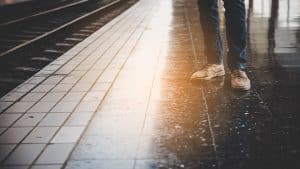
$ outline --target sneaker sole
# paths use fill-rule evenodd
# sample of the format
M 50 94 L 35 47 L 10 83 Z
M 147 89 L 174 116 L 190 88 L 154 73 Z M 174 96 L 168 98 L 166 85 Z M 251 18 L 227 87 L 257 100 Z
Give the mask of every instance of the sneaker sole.
M 232 86 L 231 84 L 232 89 L 239 90 L 247 91 L 251 89 L 251 86 L 247 87 L 236 86 Z

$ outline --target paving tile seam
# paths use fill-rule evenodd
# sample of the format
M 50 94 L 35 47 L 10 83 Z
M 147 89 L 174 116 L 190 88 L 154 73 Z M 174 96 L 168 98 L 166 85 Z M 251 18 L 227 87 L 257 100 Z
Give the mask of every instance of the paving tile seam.
M 14 125 L 12 124 L 14 124 L 24 116 L 22 115 L 20 116 L 15 120 L 8 126 L 3 126 L 0 128 L 4 128 L 6 129 L 2 131 L 4 132 L 0 133 L 0 136 L 10 128 Z M 0 116 L 2 115 L 1 113 Z
M 209 114 L 208 108 L 207 101 L 203 88 L 203 86 L 201 83 L 201 94 L 204 101 L 205 109 L 205 111 L 204 111 L 207 117 L 210 133 L 212 141 L 212 143 L 214 150 L 215 157 L 217 161 L 218 165 L 218 168 L 220 168 L 219 160 L 218 160 L 216 140 L 214 134 L 213 128 L 211 122 L 211 118 Z M 193 56 L 192 60 L 194 68 L 195 71 L 197 67 L 198 66 L 196 50 L 194 41 L 194 37 L 192 33 L 191 27 L 191 23 L 188 15 L 186 6 L 186 2 L 184 2 L 183 7 L 184 8 L 185 22 L 188 28 L 189 35 L 189 39 L 193 50 Z
M 147 103 L 145 113 L 145 115 L 142 123 L 143 123 L 139 136 L 137 149 L 135 153 L 135 155 L 133 159 L 134 160 L 133 169 L 136 168 L 136 164 L 139 159 L 140 161 L 140 158 L 138 158 L 138 154 L 141 146 L 141 144 L 143 133 L 145 126 L 146 121 L 150 110 L 150 101 L 152 100 L 153 90 L 155 83 L 160 77 L 161 76 L 157 75 L 158 70 L 156 69 L 154 72 L 154 74 L 151 81 L 151 85 L 149 93 L 147 97 Z M 162 40 L 158 41 L 161 43 L 155 43 L 155 48 L 157 48 L 157 53 L 155 52 L 154 56 L 156 56 L 156 64 L 159 65 L 161 64 L 160 59 L 161 54 L 162 56 L 162 50 L 164 41 Z M 158 5 L 156 5 L 156 8 L 159 8 Z M 160 4 L 162 2 L 155 2 Z M 152 47 L 154 48 L 153 45 Z
M 26 135 L 25 139 L 27 137 Z M 7 158 L 9 156 L 8 154 Z M 66 120 L 65 119 L 65 121 L 66 121 Z M 54 136 L 53 135 L 53 137 L 54 137 Z
M 105 32 L 110 30 L 110 29 L 118 24 L 121 25 L 119 22 L 122 21 L 124 21 L 124 18 L 129 17 L 128 14 L 130 14 L 130 11 L 135 9 L 137 6 L 135 3 L 132 7 L 127 10 L 121 15 L 112 20 L 97 31 L 83 41 L 78 44 L 74 47 L 61 56 L 59 57 L 51 63 L 49 65 L 53 64 L 53 62 L 57 61 L 66 56 L 68 56 L 68 53 L 77 48 L 83 44 L 87 42 L 85 41 L 90 41 L 89 37 L 90 38 L 95 36 L 94 35 L 100 34 L 98 36 L 83 48 L 78 51 L 63 64 L 60 68 L 61 68 L 65 65 L 71 60 L 78 54 L 95 41 L 99 39 L 98 38 L 105 34 Z M 23 86 L 24 85 L 28 84 L 32 79 L 33 78 L 39 77 L 37 75 L 45 70 L 47 70 L 47 66 L 40 71 L 36 73 L 36 75 L 33 75 L 33 77 L 24 82 L 7 94 L 17 92 L 14 90 L 18 90 L 18 88 Z M 47 75 L 49 76 L 44 77 L 43 76 L 44 80 L 38 83 L 30 90 L 28 92 L 24 92 L 24 96 L 27 93 L 28 93 L 33 90 L 37 86 L 47 79 L 46 77 L 50 77 L 52 74 Z M 1 111 L 3 112 L 8 109 L 11 105 Z M 14 101 L 15 102 L 23 98 L 21 96 L 20 98 Z M 4 98 L 6 95 L 0 99 L 0 100 Z M 101 32 L 102 34 L 98 33 Z M 55 74 L 55 72 L 52 73 Z
M 152 98 L 152 91 L 154 87 L 156 79 L 158 78 L 157 74 L 158 70 L 156 68 L 154 75 L 152 79 L 150 92 L 147 100 L 147 103 L 145 116 L 143 120 L 143 125 L 141 131 L 139 135 L 139 139 L 137 149 L 135 156 L 134 161 L 133 169 L 137 166 L 136 165 L 137 160 L 139 160 L 138 155 L 141 145 L 142 138 L 144 129 L 146 124 L 145 124 L 149 113 L 150 107 L 151 102 L 150 104 L 150 102 Z M 157 56 L 158 54 L 157 64 L 160 64 L 159 59 L 159 58 L 161 55 L 161 48 L 163 47 L 158 47 L 160 48 L 158 53 Z
M 16 146 L 7 154 L 5 158 L 4 157 L 2 161 L 0 161 L 1 166 L 0 164 L 1 167 L 13 153 L 13 151 L 14 153 L 16 149 L 21 145 L 22 145 L 22 143 L 25 139 L 28 135 L 29 137 L 29 135 L 33 130 L 35 127 L 31 127 L 33 128 L 31 129 L 30 130 L 24 137 L 24 139 L 23 137 L 19 143 L 13 143 L 11 144 L 16 144 Z M 6 132 L 8 130 L 7 128 Z M 7 144 L 9 144 L 8 142 Z M 1 144 L 2 146 L 2 143 Z
M 189 39 L 191 43 L 193 54 L 193 58 L 191 58 L 193 63 L 194 70 L 197 70 L 195 69 L 199 66 L 197 60 L 198 60 L 197 57 L 197 53 L 196 51 L 194 39 L 192 33 L 191 26 L 191 22 L 190 22 L 187 12 L 186 3 L 185 1 L 183 5 L 184 11 L 184 13 L 186 22 L 185 22 L 188 29 Z

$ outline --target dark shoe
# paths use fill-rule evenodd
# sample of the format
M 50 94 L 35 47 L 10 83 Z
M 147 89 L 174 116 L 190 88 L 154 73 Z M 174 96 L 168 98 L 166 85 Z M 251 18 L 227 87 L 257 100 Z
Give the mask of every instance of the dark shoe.
M 250 81 L 245 72 L 246 71 L 238 70 L 233 70 L 231 73 L 231 86 L 233 89 L 244 90 L 249 90 L 251 87 Z

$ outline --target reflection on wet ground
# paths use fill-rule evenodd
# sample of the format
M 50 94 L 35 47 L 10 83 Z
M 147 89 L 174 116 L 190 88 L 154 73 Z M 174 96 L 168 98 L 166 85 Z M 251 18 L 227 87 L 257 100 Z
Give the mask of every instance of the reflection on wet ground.
M 163 169 L 175 168 L 204 169 L 216 168 L 225 169 L 295 169 L 300 167 L 298 160 L 300 136 L 299 129 L 299 122 L 300 78 L 300 61 L 299 54 L 300 30 L 299 9 L 294 7 L 299 6 L 299 0 L 280 1 L 276 0 L 247 0 L 249 36 L 248 46 L 249 62 L 249 72 L 253 88 L 250 92 L 237 92 L 230 89 L 228 76 L 197 84 L 190 83 L 189 78 L 192 72 L 206 63 L 206 59 L 203 55 L 203 42 L 199 24 L 196 0 L 167 0 L 160 3 L 156 13 L 143 36 L 133 55 L 127 62 L 119 77 L 71 157 L 66 168 L 80 168 L 98 166 L 110 168 Z
M 29 1 L 27 0 L 0 0 L 0 5 L 6 5 L 18 3 L 26 1 Z

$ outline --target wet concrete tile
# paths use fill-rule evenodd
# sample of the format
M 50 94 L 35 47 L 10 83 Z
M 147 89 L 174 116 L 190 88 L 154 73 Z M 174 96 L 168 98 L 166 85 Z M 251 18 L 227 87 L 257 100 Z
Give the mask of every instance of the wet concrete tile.
M 35 112 L 49 112 L 54 106 L 57 102 L 45 102 L 39 101 L 41 102 L 38 102 L 30 109 L 27 111 L 32 113 Z
M 191 114 L 186 115 L 182 114 L 181 117 L 177 117 L 167 116 L 166 117 L 167 113 L 160 115 L 151 115 L 146 119 L 138 152 L 137 159 L 158 159 L 156 158 L 164 159 L 177 156 L 182 160 L 187 160 L 212 159 L 215 157 L 215 153 L 214 149 L 211 135 L 208 122 L 205 115 L 192 116 Z
M 48 143 L 52 137 L 59 128 L 60 127 L 36 127 L 25 139 L 22 143 Z
M 57 102 L 66 94 L 63 92 L 50 92 L 46 94 L 41 100 L 41 102 Z
M 111 83 L 95 83 L 91 90 L 92 91 L 107 91 L 111 85 Z
M 2 112 L 11 105 L 14 103 L 12 102 L 0 102 L 0 112 Z
M 19 100 L 22 96 L 26 94 L 25 92 L 10 92 L 4 96 L 0 99 L 0 101 L 6 102 L 11 101 L 15 102 L 15 101 Z
M 110 116 L 103 115 L 103 116 L 99 113 L 93 118 L 92 123 L 90 129 L 84 134 L 89 135 L 99 135 L 97 136 L 106 135 L 112 135 L 110 136 L 116 135 L 122 137 L 122 136 L 131 135 L 139 135 L 141 131 L 144 124 L 145 114 L 135 114 L 132 116 L 120 116 L 116 115 Z
M 75 102 L 77 101 L 69 102 L 62 101 L 60 102 L 56 105 L 55 106 L 51 111 L 52 112 L 61 113 L 59 112 L 64 112 L 68 113 L 69 112 L 73 112 L 75 108 L 79 103 L 78 102 L 80 101 Z
M 60 83 L 62 84 L 59 84 L 52 89 L 51 91 L 54 92 L 66 92 L 70 90 L 73 86 L 73 84 L 66 84 Z
M 87 72 L 82 78 L 79 83 L 82 82 L 93 84 L 97 79 L 102 72 L 103 71 L 93 71 L 91 70 Z
M 88 112 L 88 111 L 92 112 L 96 111 L 97 108 L 100 103 L 101 100 L 97 100 L 99 101 L 81 101 L 77 108 L 76 107 L 75 112 Z
M 170 158 L 166 159 L 155 159 L 137 160 L 134 169 L 170 169 L 168 168 L 177 169 L 185 168 L 192 169 L 211 169 L 218 168 L 217 165 L 216 161 L 212 160 L 202 161 L 194 161 L 190 160 L 186 161 L 178 160 L 176 158 L 172 159 L 173 158 Z
M 0 127 L 8 127 L 14 123 L 22 114 L 0 114 Z
M 3 133 L 0 137 L 0 143 L 5 143 L 10 144 L 22 142 L 20 141 L 30 132 L 32 128 L 30 127 L 23 127 L 21 128 L 10 128 Z
M 79 66 L 74 69 L 77 71 L 87 71 L 91 68 L 92 64 L 80 64 Z
M 65 77 L 61 75 L 53 75 L 49 77 L 44 81 L 43 82 L 42 84 L 48 85 L 51 84 L 49 85 L 53 84 L 56 84 Z
M 70 92 L 61 100 L 64 102 L 77 102 L 81 100 L 82 98 L 86 93 L 87 92 Z
M 31 166 L 25 165 L 21 165 L 17 166 L 1 166 L 1 169 L 27 169 Z
M 11 113 L 24 113 L 34 104 L 36 103 L 34 102 L 15 102 L 11 107 L 6 110 L 6 112 Z
M 52 140 L 51 143 L 76 143 L 79 139 L 82 133 L 85 128 L 86 127 L 78 126 L 65 126 L 67 127 L 62 127 L 55 136 Z
M 122 159 L 123 160 L 134 159 L 135 155 L 137 151 L 139 140 L 139 136 L 137 135 L 126 136 L 121 136 L 117 138 L 111 135 L 103 135 L 101 136 L 84 136 L 83 140 L 79 144 L 76 148 L 71 157 L 71 160 L 115 160 L 113 159 L 118 160 Z
M 50 146 L 49 144 L 38 159 L 37 158 L 36 164 L 62 164 L 65 162 L 74 146 L 74 144 L 50 144 Z
M 139 99 L 138 100 L 132 99 L 113 99 L 107 98 L 102 102 L 97 111 L 100 112 L 102 116 L 115 116 L 119 115 L 122 116 L 134 114 L 145 114 L 146 110 L 147 103 L 145 100 Z
M 47 113 L 27 113 L 25 114 L 17 121 L 16 122 L 13 126 L 14 127 L 22 127 L 26 126 L 28 127 L 32 126 L 33 127 L 37 125 L 46 114 Z
M 143 120 L 144 114 L 138 116 L 133 116 L 129 117 L 125 116 L 124 117 L 116 116 L 109 116 L 101 117 L 101 115 L 95 117 L 90 125 L 91 127 L 85 133 L 82 140 L 77 147 L 71 158 L 75 160 L 105 159 L 133 159 L 137 151 L 140 138 L 140 134 L 143 124 Z
M 45 144 L 20 144 L 5 161 L 4 163 L 7 164 L 12 165 L 30 165 L 42 150 L 45 146 Z
M 34 165 L 30 168 L 33 169 L 61 169 L 62 167 L 62 165 Z
M 88 169 L 109 169 L 107 168 L 114 169 L 133 169 L 134 165 L 134 160 L 86 160 L 74 161 L 72 160 L 67 163 L 66 169 L 79 169 L 83 168 Z
M 88 92 L 86 95 L 83 99 L 83 101 L 102 101 L 102 100 L 104 97 L 106 93 L 105 91 L 100 91 L 94 92 L 95 91 L 91 92 Z
M 61 126 L 68 117 L 71 114 L 69 113 L 48 113 L 42 120 L 39 124 L 38 126 Z
M 27 93 L 28 92 L 36 86 L 36 84 L 23 84 L 14 91 L 18 92 L 22 92 Z
M 70 90 L 73 92 L 86 92 L 91 88 L 93 84 L 91 83 L 76 83 L 76 85 Z
M 40 100 L 46 93 L 29 93 L 23 97 L 21 101 L 25 101 L 36 102 Z
M 138 98 L 140 102 L 146 102 L 149 98 L 150 90 L 151 90 L 149 86 L 149 88 L 145 88 L 140 86 L 138 87 L 132 86 L 127 88 L 123 86 L 123 88 L 118 88 L 114 85 L 113 87 L 112 85 L 112 91 L 107 94 L 107 101 L 112 101 L 127 100 L 132 101 L 136 100 L 137 102 Z
M 112 70 L 106 69 L 106 71 L 102 74 L 101 75 L 97 81 L 97 82 L 104 83 L 112 83 L 117 74 L 119 70 L 110 69 Z
M 37 84 L 41 82 L 45 79 L 44 77 L 34 76 L 32 77 L 25 82 L 26 83 L 33 84 Z
M 4 160 L 9 153 L 13 150 L 16 145 L 15 144 L 12 144 L 8 145 L 0 145 L 0 161 Z
M 42 85 L 38 85 L 34 90 L 31 91 L 34 92 L 39 92 L 37 93 L 44 92 L 45 93 L 50 91 L 51 89 L 55 87 L 55 84 L 40 84 Z
M 78 75 L 69 75 L 63 79 L 60 83 L 63 84 L 71 84 L 72 85 L 76 83 L 81 77 Z
M 0 136 L 4 131 L 8 128 L 0 128 Z
M 73 113 L 65 124 L 65 126 L 87 126 L 92 117 L 93 113 L 94 112 L 77 112 Z

